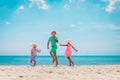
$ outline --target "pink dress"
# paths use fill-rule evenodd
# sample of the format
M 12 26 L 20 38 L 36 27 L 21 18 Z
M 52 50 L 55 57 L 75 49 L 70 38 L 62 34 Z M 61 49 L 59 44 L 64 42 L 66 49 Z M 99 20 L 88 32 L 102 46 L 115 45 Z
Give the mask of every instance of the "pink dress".
M 71 50 L 72 46 L 69 44 L 68 44 L 64 55 L 67 57 L 70 57 L 72 55 L 72 51 Z

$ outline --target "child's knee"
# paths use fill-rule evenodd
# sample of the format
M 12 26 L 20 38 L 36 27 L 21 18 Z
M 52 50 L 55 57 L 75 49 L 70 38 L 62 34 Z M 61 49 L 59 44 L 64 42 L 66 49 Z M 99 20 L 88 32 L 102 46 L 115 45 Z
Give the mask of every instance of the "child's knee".
M 70 61 L 70 57 L 66 57 L 69 59 Z

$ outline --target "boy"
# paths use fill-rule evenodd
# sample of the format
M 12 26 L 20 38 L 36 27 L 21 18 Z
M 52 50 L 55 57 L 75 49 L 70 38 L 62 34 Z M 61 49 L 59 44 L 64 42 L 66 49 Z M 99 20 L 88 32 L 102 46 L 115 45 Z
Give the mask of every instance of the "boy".
M 36 66 L 36 62 L 37 52 L 40 53 L 42 51 L 37 49 L 36 50 L 37 46 L 34 42 L 32 45 L 31 53 L 30 62 L 32 63 L 33 60 L 34 62 L 34 66 Z
M 58 62 L 56 54 L 57 46 L 56 42 L 57 44 L 58 42 L 58 40 L 56 36 L 54 35 L 56 35 L 56 31 L 52 31 L 51 34 L 52 35 L 49 39 L 47 45 L 47 49 L 49 49 L 49 41 L 51 43 L 51 47 L 50 54 L 53 60 L 52 63 L 53 65 L 55 61 L 56 62 L 55 67 L 58 65 Z

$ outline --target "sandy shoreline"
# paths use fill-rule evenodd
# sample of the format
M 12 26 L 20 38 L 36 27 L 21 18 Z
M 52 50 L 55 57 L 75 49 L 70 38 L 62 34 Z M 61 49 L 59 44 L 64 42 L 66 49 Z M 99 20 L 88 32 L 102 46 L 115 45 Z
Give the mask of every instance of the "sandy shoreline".
M 34 67 L 30 66 L 0 66 L 0 80 L 120 80 L 120 65 L 95 65 L 97 66 L 93 65 L 91 66 L 87 65 L 89 66 L 74 66 L 76 67 L 60 66 L 56 67 L 50 66 L 38 66 Z

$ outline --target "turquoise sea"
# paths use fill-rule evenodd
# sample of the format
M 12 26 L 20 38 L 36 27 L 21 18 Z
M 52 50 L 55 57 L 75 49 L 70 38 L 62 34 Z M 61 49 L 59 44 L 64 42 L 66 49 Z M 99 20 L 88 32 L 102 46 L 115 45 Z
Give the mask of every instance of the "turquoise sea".
M 116 64 L 120 64 L 120 56 L 72 56 L 72 60 L 74 61 L 75 65 L 107 65 Z M 0 56 L 0 65 L 31 65 L 29 61 L 29 56 Z M 37 59 L 37 65 L 51 65 L 51 62 L 52 60 L 50 56 L 38 56 Z M 62 56 L 58 56 L 58 60 L 60 65 L 68 65 L 68 59 L 67 61 L 66 57 Z

